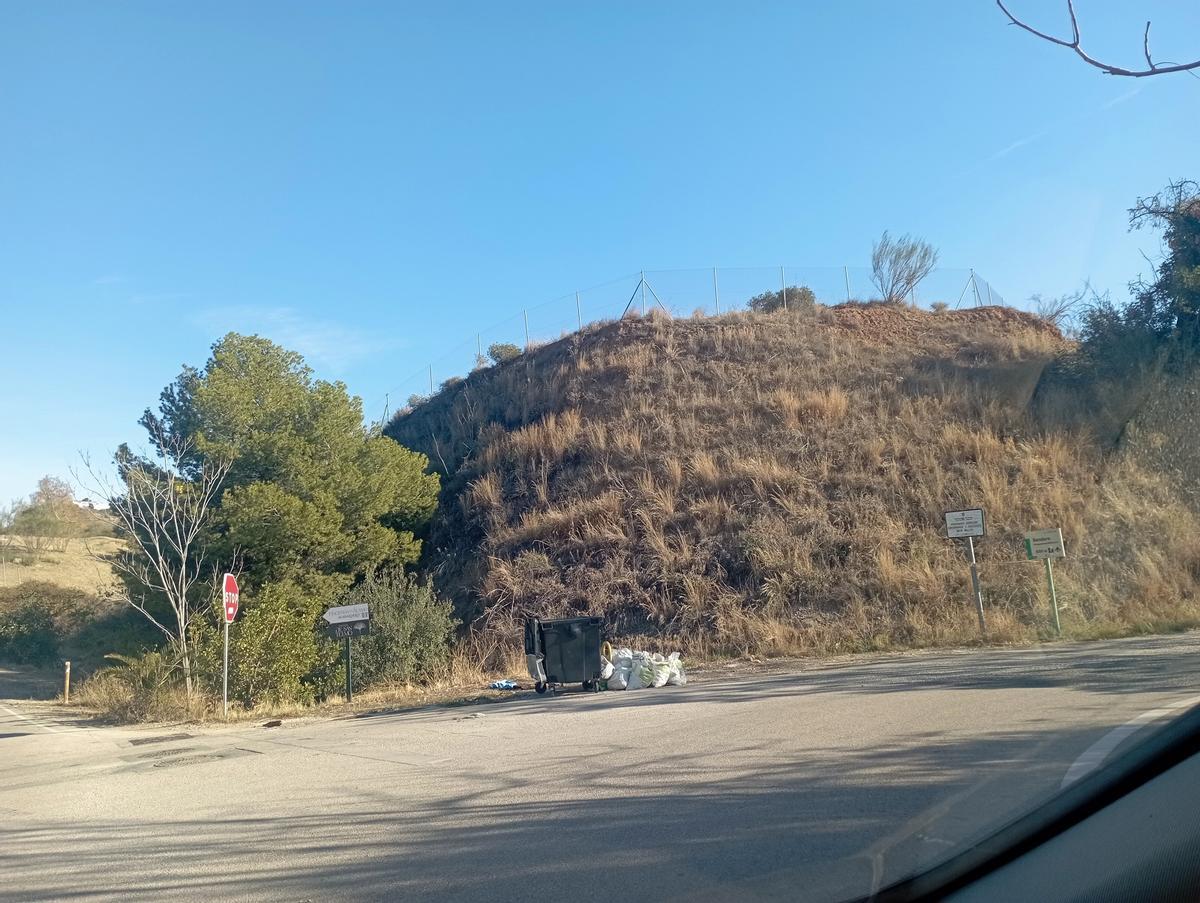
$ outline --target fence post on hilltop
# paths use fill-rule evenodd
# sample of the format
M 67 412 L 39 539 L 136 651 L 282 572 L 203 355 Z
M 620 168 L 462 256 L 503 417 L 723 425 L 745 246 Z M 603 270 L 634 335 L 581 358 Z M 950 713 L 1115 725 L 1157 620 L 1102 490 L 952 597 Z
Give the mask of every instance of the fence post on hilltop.
M 786 286 L 785 269 L 782 265 L 780 268 L 781 284 L 782 306 L 785 311 L 787 310 L 787 299 Z
M 523 310 L 525 337 L 525 351 L 528 352 L 530 343 L 529 336 L 528 317 L 527 310 Z
M 646 311 L 646 285 L 644 275 L 644 269 L 640 273 L 641 310 L 641 314 L 644 318 Z
M 580 294 L 577 290 L 575 293 L 575 303 L 577 315 L 577 321 L 578 331 L 582 332 L 582 324 L 580 300 Z
M 477 355 L 476 364 L 477 366 L 481 363 L 482 359 L 481 334 L 477 333 Z
M 843 266 L 845 285 L 846 295 L 846 300 L 848 303 L 851 299 L 851 294 L 849 277 L 848 272 L 848 266 Z
M 434 386 L 432 366 L 431 363 L 428 368 L 430 397 L 434 394 Z
M 720 315 L 719 292 L 717 268 L 713 266 L 713 281 L 714 293 L 715 311 L 717 316 Z

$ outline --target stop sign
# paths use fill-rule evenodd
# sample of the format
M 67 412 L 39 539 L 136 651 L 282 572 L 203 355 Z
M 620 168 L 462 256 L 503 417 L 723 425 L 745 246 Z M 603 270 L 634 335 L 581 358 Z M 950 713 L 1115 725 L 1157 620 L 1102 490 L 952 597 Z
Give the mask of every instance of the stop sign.
M 225 623 L 231 623 L 235 619 L 239 605 L 239 589 L 237 581 L 234 575 L 226 573 L 223 579 L 223 594 Z

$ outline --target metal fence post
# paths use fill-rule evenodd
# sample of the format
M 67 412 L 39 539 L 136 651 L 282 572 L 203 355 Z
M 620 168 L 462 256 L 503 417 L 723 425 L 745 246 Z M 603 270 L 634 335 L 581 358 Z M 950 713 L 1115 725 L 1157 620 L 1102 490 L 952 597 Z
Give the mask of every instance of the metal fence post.
M 431 397 L 434 393 L 434 386 L 432 366 L 431 363 L 428 367 L 429 383 L 429 389 Z
M 785 269 L 782 265 L 780 268 L 781 284 L 782 307 L 786 312 L 787 308 L 787 293 L 785 273 Z
M 975 599 L 981 636 L 986 639 L 986 624 L 981 587 L 972 537 L 967 538 L 973 592 Z
M 523 310 L 525 337 L 525 351 L 528 352 L 530 343 L 529 336 L 529 331 L 527 310 Z
M 576 290 L 575 297 L 575 302 L 577 317 L 578 331 L 582 332 L 582 324 L 580 300 L 580 293 Z
M 646 285 L 644 273 L 644 269 L 640 273 L 641 310 L 641 314 L 644 318 L 646 310 Z
M 714 299 L 716 315 L 720 316 L 719 290 L 718 281 L 718 275 L 717 268 L 713 266 L 713 279 Z
M 848 272 L 848 266 L 843 266 L 844 273 L 846 296 L 846 301 L 849 302 L 851 298 L 850 282 Z

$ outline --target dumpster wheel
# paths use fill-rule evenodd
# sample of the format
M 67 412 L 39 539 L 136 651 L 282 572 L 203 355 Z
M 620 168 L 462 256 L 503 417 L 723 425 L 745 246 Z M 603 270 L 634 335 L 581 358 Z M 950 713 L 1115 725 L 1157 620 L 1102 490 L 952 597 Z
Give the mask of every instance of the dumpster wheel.
M 537 682 L 535 685 L 535 689 L 538 694 L 542 694 L 546 693 L 548 688 L 548 684 L 544 682 Z

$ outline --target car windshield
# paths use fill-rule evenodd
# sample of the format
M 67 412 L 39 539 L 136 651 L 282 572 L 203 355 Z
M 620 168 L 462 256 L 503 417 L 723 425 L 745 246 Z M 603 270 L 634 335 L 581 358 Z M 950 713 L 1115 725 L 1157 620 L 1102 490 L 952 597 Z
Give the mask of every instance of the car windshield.
M 1194 176 L 1200 9 L 1171 4 L 661 2 L 652 4 L 130 3 L 0 4 L 0 302 L 6 339 L 0 364 L 0 696 L 0 810 L 6 814 L 5 890 L 15 899 L 598 900 L 649 893 L 677 899 L 861 899 L 948 860 L 1099 773 L 1200 702 L 1200 188 Z

